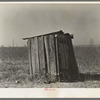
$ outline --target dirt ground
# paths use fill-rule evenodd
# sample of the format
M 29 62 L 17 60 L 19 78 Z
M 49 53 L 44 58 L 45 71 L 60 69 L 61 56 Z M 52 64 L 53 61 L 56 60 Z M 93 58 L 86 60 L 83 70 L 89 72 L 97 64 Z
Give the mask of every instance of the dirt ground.
M 0 82 L 0 88 L 100 88 L 100 81 L 86 81 L 84 82 L 59 82 L 47 84 L 43 84 L 39 83 L 41 84 L 37 83 L 34 83 L 30 82 L 26 83 L 22 84 L 24 83 L 9 82 Z

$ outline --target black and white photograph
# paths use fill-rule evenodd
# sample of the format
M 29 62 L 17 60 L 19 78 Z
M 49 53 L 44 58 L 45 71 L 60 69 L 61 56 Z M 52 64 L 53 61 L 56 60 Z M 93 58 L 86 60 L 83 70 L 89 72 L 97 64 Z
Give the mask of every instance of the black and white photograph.
M 14 3 L 0 3 L 0 88 L 45 88 L 45 91 L 55 91 L 55 88 L 100 88 L 100 3 L 97 4 L 95 3 L 67 3 Z

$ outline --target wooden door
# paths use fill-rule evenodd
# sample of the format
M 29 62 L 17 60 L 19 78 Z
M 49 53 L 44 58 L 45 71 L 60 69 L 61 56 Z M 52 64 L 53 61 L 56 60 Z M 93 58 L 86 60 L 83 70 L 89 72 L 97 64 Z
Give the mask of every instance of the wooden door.
M 63 81 L 67 81 L 69 79 L 68 68 L 68 48 L 66 39 L 64 35 L 65 34 L 59 34 L 58 33 L 57 37 L 56 41 L 57 39 L 56 43 L 57 47 L 56 50 L 58 50 L 57 53 L 58 53 L 58 57 L 57 57 L 59 61 L 57 61 L 58 63 L 58 68 L 57 68 L 59 73 L 59 77 L 60 79 L 58 80 Z

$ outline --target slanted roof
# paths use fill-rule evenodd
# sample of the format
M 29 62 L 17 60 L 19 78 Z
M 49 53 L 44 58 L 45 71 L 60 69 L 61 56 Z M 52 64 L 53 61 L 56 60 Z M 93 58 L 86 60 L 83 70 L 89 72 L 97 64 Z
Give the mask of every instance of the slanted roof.
M 53 34 L 63 34 L 65 33 L 61 30 L 59 31 L 58 31 L 50 33 L 38 35 L 35 35 L 31 37 L 23 38 L 23 40 L 24 40 L 36 37 L 41 36 L 43 36 Z

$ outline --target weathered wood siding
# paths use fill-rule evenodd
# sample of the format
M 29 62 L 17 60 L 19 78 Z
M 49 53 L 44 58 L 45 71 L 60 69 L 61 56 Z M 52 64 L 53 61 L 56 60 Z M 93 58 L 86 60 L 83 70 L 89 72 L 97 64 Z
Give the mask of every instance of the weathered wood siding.
M 56 60 L 55 47 L 56 49 L 55 44 L 55 36 L 53 35 L 49 35 L 49 57 L 50 63 L 49 61 L 50 66 L 49 64 L 51 70 L 50 71 L 51 76 L 51 80 L 54 81 L 56 80 L 56 76 L 55 78 L 56 74 Z
M 46 51 L 45 55 L 46 53 L 46 58 L 47 70 L 47 74 L 49 74 L 52 81 L 53 80 L 57 80 L 53 77 L 56 75 L 56 60 L 55 47 L 55 40 L 54 35 L 46 35 L 48 36 L 44 36 L 44 41 L 45 45 L 44 43 L 45 47 L 45 53 Z
M 79 73 L 77 63 L 75 57 L 72 43 L 71 39 L 72 37 L 68 34 L 63 34 L 63 32 L 60 32 L 60 35 L 59 33 L 39 36 L 28 39 L 28 46 L 29 58 L 30 70 L 30 74 L 34 79 L 37 74 L 48 76 L 50 76 L 46 78 L 48 78 L 52 81 L 70 81 L 75 80 L 79 78 Z
M 43 36 L 39 36 L 38 39 L 38 45 L 39 57 L 38 55 L 39 59 L 39 66 L 41 75 L 45 75 L 46 73 L 46 63 L 45 65 L 46 61 L 45 63 L 45 57 L 44 44 L 44 37 Z
M 33 77 L 35 78 L 36 73 L 35 66 L 36 68 L 35 63 L 35 41 L 33 37 L 31 40 L 31 53 L 32 63 L 31 61 L 32 65 Z
M 33 79 L 33 70 L 32 65 L 32 61 L 31 48 L 31 40 L 29 38 L 27 42 L 28 48 L 29 60 L 30 71 L 30 75 Z
M 57 35 L 55 35 L 55 40 L 56 50 L 55 48 L 56 56 L 56 73 L 57 81 L 60 81 L 60 70 L 59 65 L 60 67 L 59 60 L 59 55 L 58 48 L 59 48 Z
M 50 66 L 50 59 L 49 54 L 50 56 L 49 47 L 49 39 L 48 41 L 49 37 L 48 35 L 46 36 L 44 36 L 44 43 L 45 51 L 46 63 L 46 70 L 47 72 L 45 73 L 50 74 L 51 71 Z
M 57 34 L 58 44 L 58 54 L 59 64 L 59 68 L 60 80 L 65 81 L 63 80 L 68 80 L 69 76 L 67 75 L 68 73 L 68 53 L 67 55 L 68 52 L 66 44 L 67 44 L 64 34 L 59 34 L 58 36 Z
M 68 51 L 68 60 L 69 64 L 68 62 L 69 69 L 68 67 L 69 71 L 68 69 L 69 72 L 70 80 L 71 81 L 79 80 L 79 72 L 76 60 L 74 53 L 72 42 L 70 38 L 69 39 L 70 35 L 69 34 L 65 34 L 65 37 L 67 41 Z

